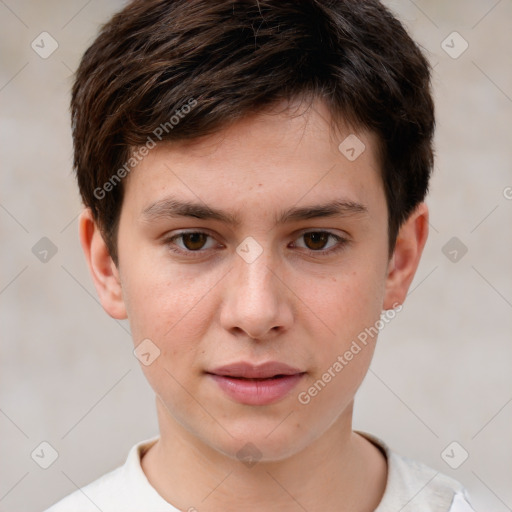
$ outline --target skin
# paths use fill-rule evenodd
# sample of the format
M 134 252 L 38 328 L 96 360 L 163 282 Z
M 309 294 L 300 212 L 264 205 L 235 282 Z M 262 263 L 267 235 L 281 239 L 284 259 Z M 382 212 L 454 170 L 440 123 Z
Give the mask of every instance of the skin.
M 351 429 L 354 397 L 370 365 L 375 345 L 375 337 L 305 406 L 297 398 L 324 374 L 362 331 L 378 322 L 381 312 L 403 302 L 415 273 L 427 237 L 428 209 L 422 202 L 400 229 L 393 257 L 388 257 L 386 201 L 375 150 L 377 141 L 371 133 L 345 128 L 335 133 L 329 129 L 329 112 L 319 100 L 300 116 L 281 110 L 247 117 L 213 135 L 192 141 L 159 145 L 143 159 L 124 182 L 125 191 L 118 232 L 119 266 L 115 265 L 88 208 L 80 216 L 80 238 L 96 289 L 106 313 L 117 319 L 129 318 L 135 346 L 148 337 L 159 348 L 160 356 L 142 369 L 155 393 L 161 439 L 142 458 L 142 469 L 159 495 L 181 510 L 219 511 L 304 510 L 372 511 L 378 505 L 386 485 L 386 459 L 374 445 Z M 280 361 L 307 372 L 297 387 L 275 404 L 255 406 L 239 404 L 228 397 L 204 372 L 240 360 L 251 362 Z M 190 218 L 144 218 L 143 210 L 170 195 L 238 214 L 241 224 L 232 227 L 218 220 Z M 365 206 L 364 212 L 274 224 L 274 217 L 287 208 L 324 203 L 338 198 Z M 353 163 L 338 150 L 339 143 L 354 132 L 367 148 Z M 256 240 L 264 252 L 249 264 L 235 250 L 249 236 Z M 349 240 L 336 252 L 319 256 L 318 251 L 339 246 L 337 240 L 329 236 L 323 244 L 303 234 L 327 231 Z M 249 441 L 259 449 L 262 458 L 250 468 L 235 455 Z M 168 239 L 183 229 L 209 234 L 204 239 Z M 170 247 L 190 251 L 178 256 Z

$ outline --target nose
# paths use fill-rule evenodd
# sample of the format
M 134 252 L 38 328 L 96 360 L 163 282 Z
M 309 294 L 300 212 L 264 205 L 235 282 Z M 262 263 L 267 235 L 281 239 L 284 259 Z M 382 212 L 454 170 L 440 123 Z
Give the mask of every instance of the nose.
M 234 334 L 240 336 L 244 335 L 256 340 L 261 340 L 274 337 L 291 326 L 293 319 L 291 302 L 292 293 L 286 283 L 286 278 L 281 271 L 282 267 L 279 263 L 277 255 L 273 254 L 270 248 L 265 248 L 259 243 L 260 248 L 251 246 L 250 251 L 262 251 L 254 260 L 242 252 L 235 254 L 232 271 L 228 273 L 224 282 L 222 309 L 220 316 L 221 323 L 224 328 Z

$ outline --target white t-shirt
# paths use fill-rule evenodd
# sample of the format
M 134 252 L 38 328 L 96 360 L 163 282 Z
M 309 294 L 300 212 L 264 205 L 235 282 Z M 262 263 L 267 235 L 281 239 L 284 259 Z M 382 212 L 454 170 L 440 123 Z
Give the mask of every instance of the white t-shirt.
M 93 482 L 65 497 L 43 512 L 120 512 L 181 512 L 163 499 L 151 485 L 141 467 L 141 457 L 159 438 L 155 437 L 143 441 L 133 446 L 129 452 L 125 464 L 106 474 Z M 380 439 L 365 433 L 359 432 L 380 448 L 386 454 L 388 466 L 388 475 L 384 494 L 375 512 L 475 512 L 469 503 L 466 492 L 460 483 L 422 464 L 392 452 Z

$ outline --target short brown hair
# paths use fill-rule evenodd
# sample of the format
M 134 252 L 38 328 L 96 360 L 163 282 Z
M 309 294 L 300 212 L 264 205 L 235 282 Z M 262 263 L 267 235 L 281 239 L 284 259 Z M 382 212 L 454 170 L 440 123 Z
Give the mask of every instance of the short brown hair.
M 90 206 L 116 265 L 118 260 L 116 239 L 123 194 L 122 179 L 135 163 L 132 150 L 155 141 L 155 130 L 160 129 L 158 141 L 194 139 L 217 131 L 240 118 L 266 109 L 280 101 L 302 97 L 319 98 L 325 102 L 333 118 L 371 131 L 378 136 L 380 162 L 389 215 L 388 229 L 390 254 L 394 246 L 399 227 L 426 194 L 433 161 L 434 108 L 430 88 L 430 66 L 420 50 L 390 11 L 376 0 L 134 0 L 105 24 L 82 58 L 73 88 L 71 104 L 75 168 L 83 203 Z

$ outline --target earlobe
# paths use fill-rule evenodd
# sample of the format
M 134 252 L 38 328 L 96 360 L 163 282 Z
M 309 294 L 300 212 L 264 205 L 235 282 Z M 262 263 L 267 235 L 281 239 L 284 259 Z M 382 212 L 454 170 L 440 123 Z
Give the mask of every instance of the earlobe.
M 111 257 L 100 230 L 93 218 L 90 208 L 86 208 L 80 215 L 79 220 L 79 234 L 80 240 L 93 281 L 101 303 L 105 311 L 112 317 L 118 319 L 123 319 L 127 318 L 126 309 L 122 294 L 122 289 L 118 270 Z
M 420 260 L 428 235 L 428 208 L 425 203 L 418 204 L 418 206 L 404 223 L 400 229 L 397 238 L 394 251 L 388 266 L 388 272 L 386 280 L 386 286 L 384 302 L 384 309 L 392 309 L 404 302 L 409 288 L 419 264 Z

